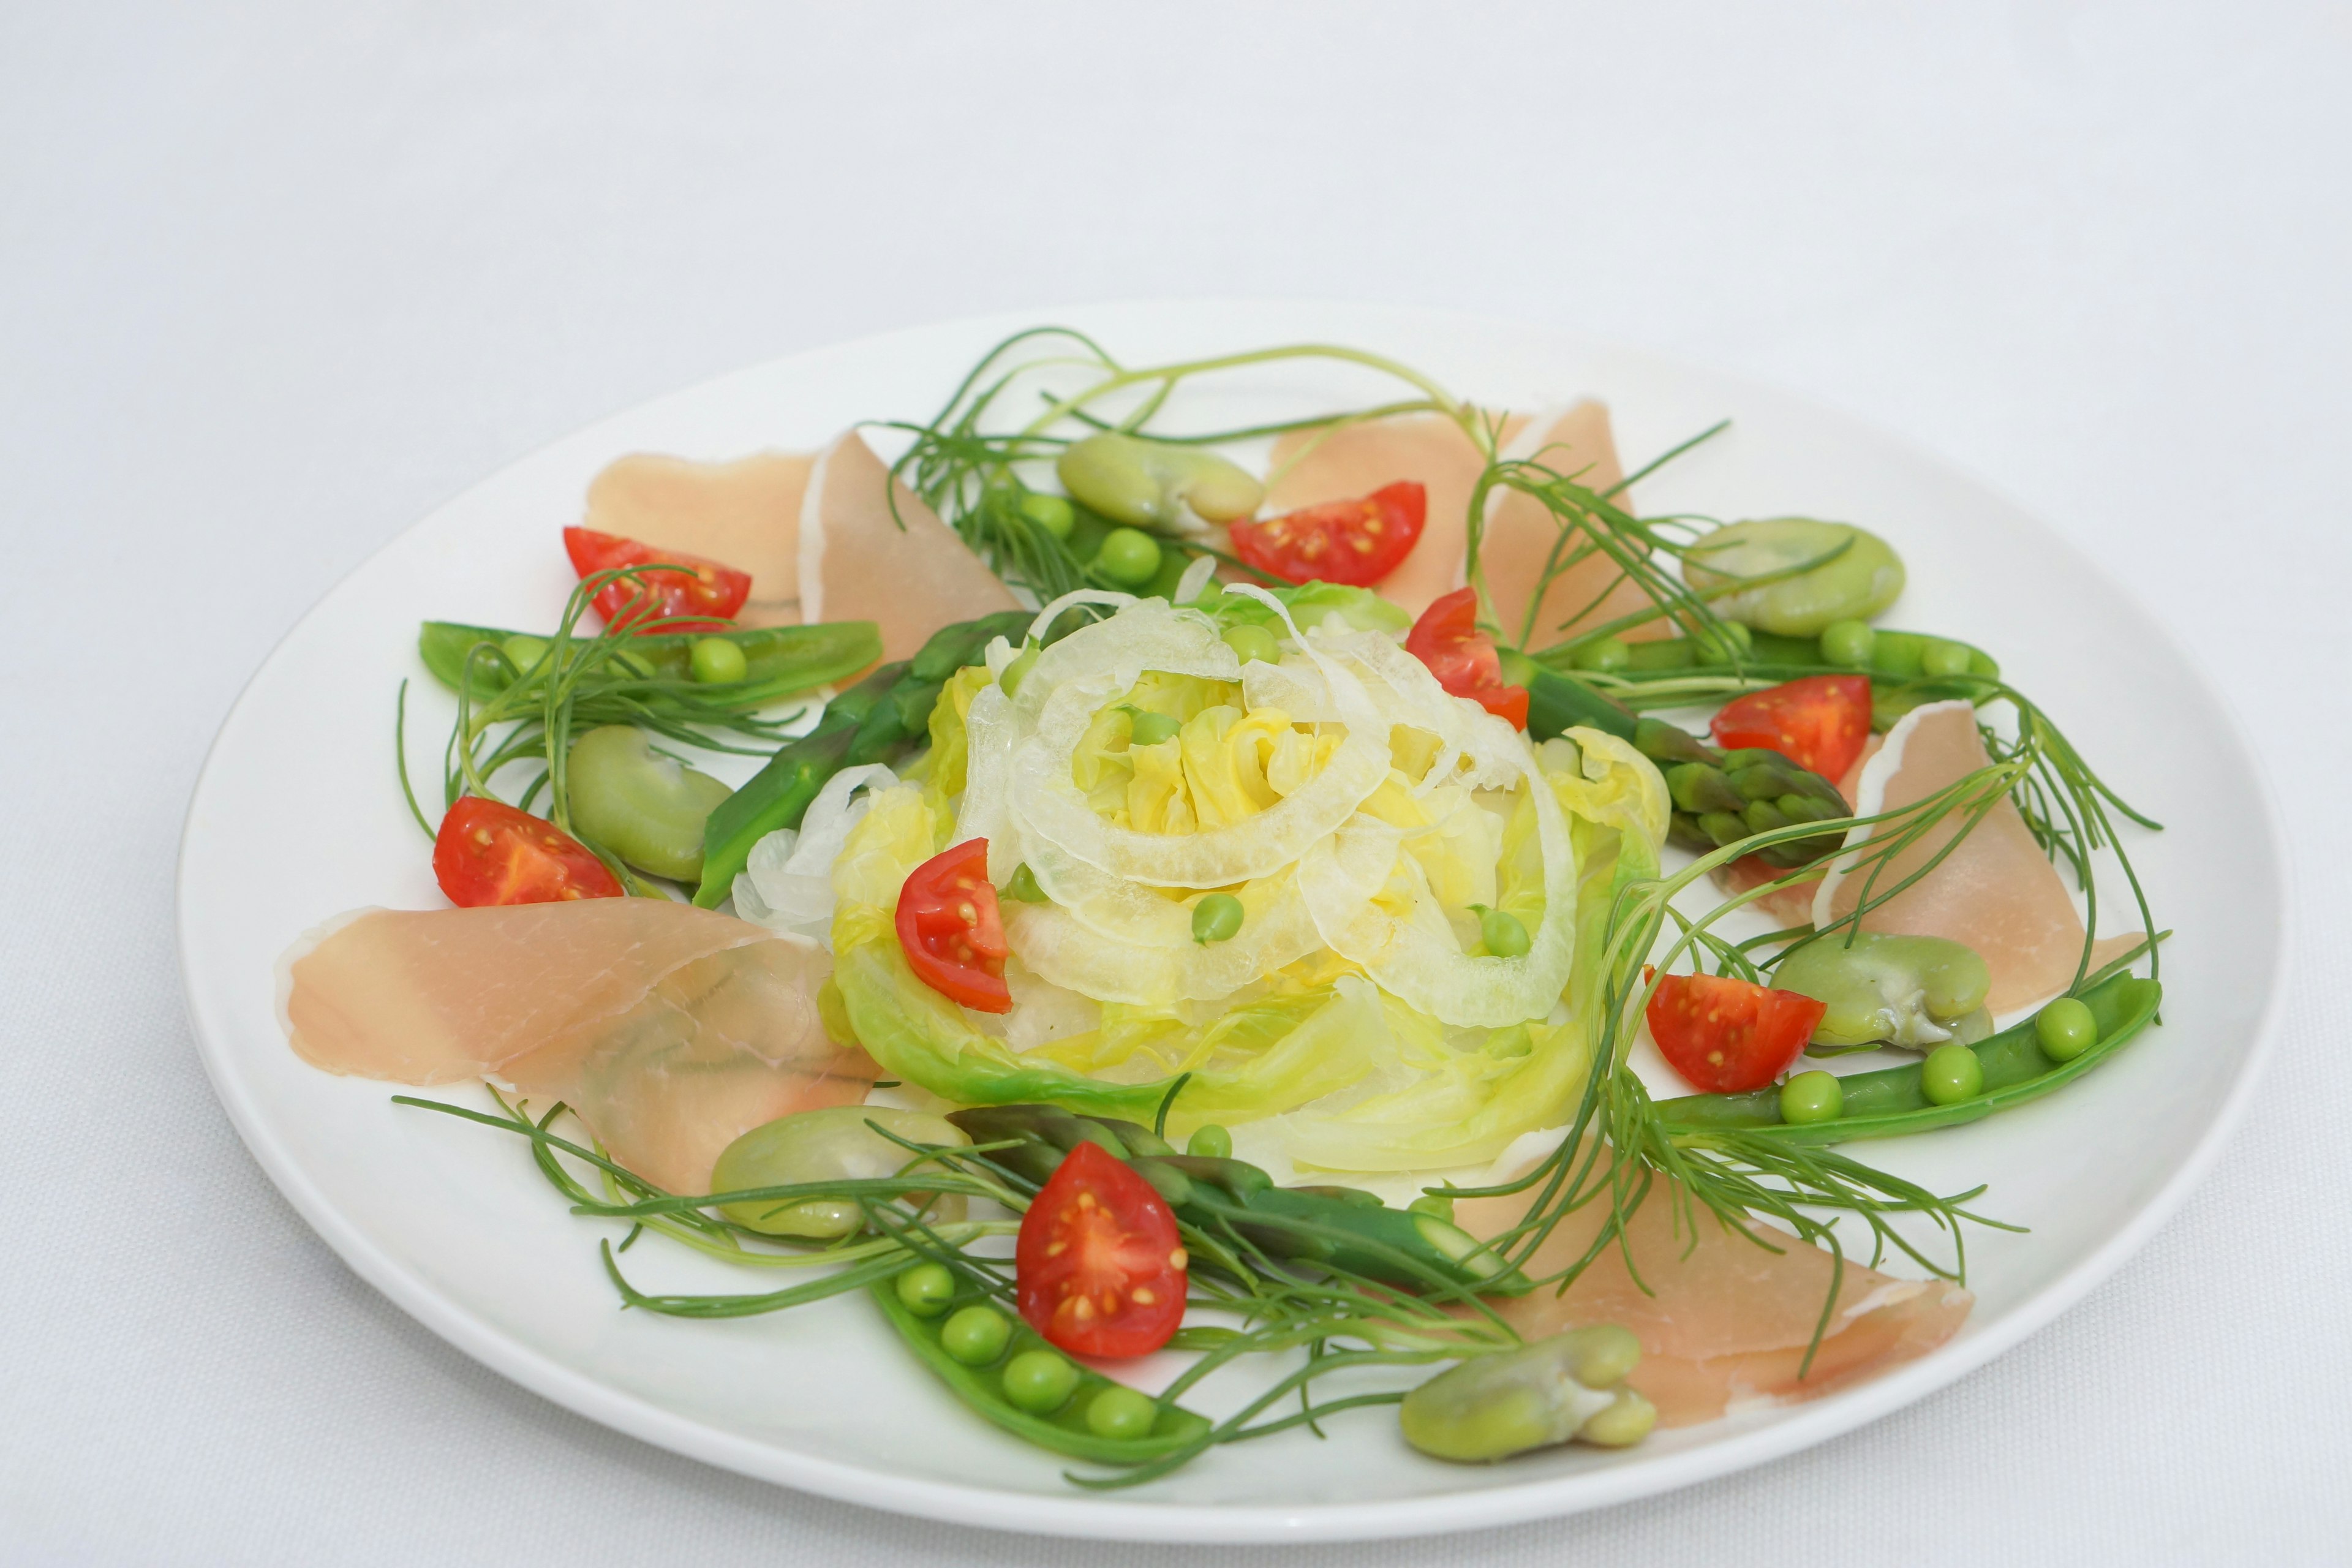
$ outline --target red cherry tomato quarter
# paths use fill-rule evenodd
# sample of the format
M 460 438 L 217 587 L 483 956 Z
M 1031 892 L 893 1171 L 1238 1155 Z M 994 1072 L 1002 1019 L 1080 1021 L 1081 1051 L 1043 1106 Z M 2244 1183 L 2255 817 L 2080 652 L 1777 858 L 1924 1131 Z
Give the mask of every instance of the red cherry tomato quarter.
M 1048 1342 L 1076 1355 L 1132 1358 L 1160 1349 L 1173 1335 L 1184 1314 L 1188 1263 L 1173 1214 L 1147 1179 L 1093 1142 L 1073 1149 L 1033 1201 L 1020 1226 L 1015 1254 L 1018 1309 L 1025 1321 Z
M 1466 586 L 1432 601 L 1407 636 L 1406 648 L 1429 668 L 1447 693 L 1474 700 L 1521 730 L 1526 726 L 1529 699 L 1526 689 L 1503 682 L 1499 657 L 1492 639 L 1477 628 L 1475 591 Z
M 991 1013 L 1009 1012 L 1012 1003 L 1003 972 L 1007 948 L 995 889 L 987 879 L 987 839 L 975 837 L 944 851 L 910 872 L 900 891 L 896 914 L 896 930 L 911 969 L 925 984 L 962 1005 Z
M 1691 1086 L 1704 1092 L 1738 1093 L 1765 1088 L 1795 1061 L 1826 1012 L 1825 1002 L 1725 976 L 1670 974 L 1661 982 L 1644 1014 L 1651 1034 L 1668 1062 Z
M 433 857 L 435 874 L 446 898 L 460 907 L 520 904 L 624 896 L 624 889 L 613 874 L 590 850 L 547 821 L 509 805 L 480 796 L 465 796 L 446 812 L 437 834 Z
M 1296 584 L 1316 580 L 1366 587 L 1389 575 L 1403 560 L 1422 534 L 1426 516 L 1426 490 L 1419 481 L 1400 481 L 1360 499 L 1319 504 L 1261 521 L 1235 523 L 1231 530 L 1233 552 L 1245 563 Z
M 751 575 L 716 562 L 673 551 L 659 551 L 633 540 L 576 527 L 564 529 L 564 545 L 578 576 L 583 580 L 602 571 L 661 564 L 674 569 L 610 581 L 594 595 L 594 606 L 609 626 L 669 634 L 726 629 L 750 596 Z
M 1870 680 L 1863 675 L 1824 675 L 1808 677 L 1738 698 L 1725 706 L 1713 719 L 1710 729 L 1717 744 L 1726 749 L 1768 748 L 1834 783 L 1842 780 L 1862 753 L 1870 735 L 1872 709 Z

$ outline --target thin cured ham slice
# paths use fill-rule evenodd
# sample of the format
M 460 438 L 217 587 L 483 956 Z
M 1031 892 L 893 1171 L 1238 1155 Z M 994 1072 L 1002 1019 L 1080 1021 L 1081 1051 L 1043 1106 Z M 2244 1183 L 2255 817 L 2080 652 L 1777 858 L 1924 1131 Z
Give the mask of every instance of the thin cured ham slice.
M 1822 1397 L 1926 1354 L 1956 1333 L 1973 1304 L 1971 1293 L 1947 1281 L 1904 1281 L 1847 1260 L 1828 1328 L 1809 1368 L 1800 1373 L 1837 1269 L 1832 1256 L 1770 1226 L 1755 1224 L 1756 1234 L 1780 1249 L 1775 1252 L 1727 1230 L 1697 1205 L 1697 1241 L 1675 1223 L 1676 1192 L 1661 1177 L 1628 1224 L 1627 1239 L 1643 1282 L 1637 1284 L 1613 1244 L 1561 1296 L 1549 1288 L 1492 1303 L 1502 1316 L 1528 1339 L 1601 1321 L 1620 1324 L 1642 1341 L 1643 1359 L 1629 1382 L 1657 1406 L 1663 1425 L 1682 1426 L 1710 1420 L 1755 1402 L 1792 1403 Z M 1582 1255 L 1603 1223 L 1603 1199 L 1571 1213 L 1546 1240 L 1528 1271 L 1538 1276 L 1566 1268 Z M 1456 1219 L 1475 1235 L 1489 1238 L 1520 1220 L 1528 1199 L 1517 1195 L 1459 1202 Z
M 281 963 L 284 1026 L 298 1055 L 330 1072 L 425 1086 L 490 1076 L 514 1086 L 543 1110 L 560 1100 L 570 1105 L 620 1163 L 672 1193 L 706 1193 L 716 1156 L 739 1134 L 793 1110 L 860 1102 L 879 1070 L 862 1050 L 837 1046 L 824 1034 L 814 998 L 831 962 L 816 944 L 673 901 L 627 898 L 423 911 L 366 910 L 327 928 Z
M 1862 917 L 1864 930 L 1944 937 L 1974 948 L 1991 970 L 1989 1008 L 1997 1016 L 2038 1004 L 2071 984 L 2082 956 L 2084 927 L 2065 882 L 2010 799 L 2004 798 L 1990 809 L 1941 862 L 1910 887 Z M 1972 705 L 1963 700 L 1923 705 L 1903 717 L 1863 770 L 1855 801 L 1857 816 L 1877 816 L 1926 799 L 1989 763 Z M 1852 913 L 1859 906 L 1869 874 L 1848 875 L 1851 851 L 1885 828 L 1856 828 L 1815 892 L 1811 918 L 1820 926 Z M 1959 833 L 1966 813 L 1958 811 L 1875 869 L 1879 887 L 1892 886 L 1934 858 Z M 2139 933 L 2103 939 L 2094 949 L 2091 963 L 2095 969 L 2140 942 Z
M 809 479 L 800 516 L 798 579 L 804 620 L 873 620 L 879 627 L 886 660 L 909 658 L 942 626 L 1021 606 L 1012 592 L 932 510 L 890 472 L 855 430 L 844 435 L 818 457 Z
M 1285 434 L 1272 449 L 1272 468 L 1278 476 L 1267 493 L 1262 514 L 1271 516 L 1321 503 L 1365 496 L 1391 483 L 1412 479 L 1425 486 L 1427 506 L 1423 533 L 1403 561 L 1376 585 L 1379 592 L 1417 617 L 1432 601 L 1461 585 L 1469 496 L 1485 467 L 1485 458 L 1457 424 L 1443 416 L 1423 413 Z M 1522 417 L 1505 417 L 1501 438 L 1507 443 L 1527 423 Z
M 799 519 L 815 455 L 770 452 L 727 462 L 708 463 L 654 454 L 625 455 L 603 469 L 590 484 L 583 527 L 713 560 L 751 574 L 751 595 L 737 618 L 740 625 L 756 627 L 800 624 Z
M 1560 523 L 1553 512 L 1536 498 L 1516 490 L 1501 490 L 1492 499 L 1481 543 L 1482 572 L 1505 637 L 1519 642 L 1534 592 L 1560 537 Z M 1565 409 L 1535 417 L 1504 449 L 1504 458 L 1534 462 L 1604 496 L 1623 480 L 1606 405 L 1587 399 Z M 1559 574 L 1545 590 L 1524 646 L 1536 649 L 1567 640 L 1577 632 L 1654 605 L 1648 595 L 1622 574 L 1611 557 L 1595 552 Z M 1673 623 L 1661 616 L 1617 634 L 1628 640 L 1649 640 L 1676 634 Z M 1609 498 L 1622 510 L 1631 510 L 1631 495 L 1622 490 Z M 1570 548 L 1588 542 L 1580 532 Z

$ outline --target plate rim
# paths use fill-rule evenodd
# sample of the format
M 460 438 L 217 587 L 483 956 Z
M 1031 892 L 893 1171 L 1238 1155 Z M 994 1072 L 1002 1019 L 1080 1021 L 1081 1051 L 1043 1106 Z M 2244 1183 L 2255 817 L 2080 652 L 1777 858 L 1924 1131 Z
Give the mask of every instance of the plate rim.
M 1870 1424 L 1955 1383 L 2040 1331 L 2111 1277 L 2178 1213 L 2238 1127 L 2273 1056 L 2298 931 L 2294 874 L 2275 787 L 2241 713 L 2201 659 L 2123 582 L 1997 483 L 1874 420 L 1804 392 L 1611 336 L 1492 314 L 1402 303 L 1303 297 L 1211 296 L 1130 299 L 940 318 L 772 356 L 641 398 L 552 437 L 451 492 L 370 551 L 289 625 L 242 685 L 206 749 L 184 813 L 173 873 L 174 946 L 184 1006 L 207 1079 L 248 1151 L 297 1212 L 355 1273 L 450 1345 L 523 1387 L 614 1432 L 757 1479 L 887 1512 L 1004 1531 L 1068 1538 L 1230 1544 L 1395 1539 L 1503 1527 L 1638 1500 L 1767 1463 Z M 1024 327 L 1101 311 L 1326 310 L 1539 332 L 1600 353 L 1616 353 L 1767 391 L 1998 499 L 2094 574 L 2142 628 L 2176 656 L 2224 721 L 2260 802 L 2261 844 L 2277 875 L 2279 937 L 2244 1058 L 2221 1105 L 2189 1152 L 2116 1232 L 1991 1325 L 1860 1385 L 1792 1409 L 1771 1425 L 1636 1464 L 1450 1493 L 1377 1501 L 1192 1504 L 1030 1492 L 899 1476 L 723 1432 L 577 1372 L 457 1305 L 377 1246 L 316 1189 L 261 1113 L 218 1039 L 226 1026 L 207 1016 L 190 963 L 189 839 L 224 745 L 247 712 L 261 677 L 344 586 L 462 497 L 605 425 L 652 406 L 817 355 L 885 351 L 891 341 L 959 330 Z

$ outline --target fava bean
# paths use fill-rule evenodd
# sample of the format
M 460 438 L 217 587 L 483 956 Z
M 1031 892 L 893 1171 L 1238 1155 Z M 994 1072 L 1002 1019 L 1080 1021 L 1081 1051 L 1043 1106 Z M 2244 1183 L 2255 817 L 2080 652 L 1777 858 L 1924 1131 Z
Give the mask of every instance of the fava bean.
M 1858 527 L 1798 516 L 1740 521 L 1708 533 L 1695 543 L 1684 558 L 1684 575 L 1694 589 L 1705 591 L 1724 586 L 1736 579 L 1766 575 L 1831 555 L 1822 563 L 1780 581 L 1730 593 L 1713 601 L 1717 615 L 1786 637 L 1813 637 L 1834 621 L 1867 621 L 1889 607 L 1903 588 L 1906 574 L 1898 555 L 1884 540 Z
M 1254 513 L 1265 496 L 1260 481 L 1229 460 L 1204 448 L 1163 443 L 1107 431 L 1071 444 L 1056 461 L 1057 476 L 1074 499 L 1109 520 L 1139 528 L 1181 529 L 1194 519 L 1212 523 L 1232 522 Z
M 1806 943 L 1789 952 L 1773 970 L 1772 985 L 1824 1002 L 1828 1009 L 1811 1037 L 1814 1044 L 1843 1049 L 1879 1042 L 1916 1049 L 1952 1039 L 1958 1022 L 1982 1007 L 1990 987 L 1990 971 L 1982 958 L 1966 945 L 1942 938 L 1878 932 L 1842 933 Z
M 680 880 L 694 881 L 701 872 L 705 823 L 713 809 L 731 794 L 725 784 L 653 752 L 645 734 L 630 725 L 609 725 L 590 731 L 572 744 L 566 770 L 570 824 L 582 836 L 642 871 Z
M 772 1187 L 896 1176 L 914 1157 L 908 1149 L 875 1130 L 877 1126 L 910 1142 L 961 1147 L 971 1142 L 962 1131 L 940 1118 L 916 1111 L 869 1106 L 847 1106 L 803 1110 L 769 1121 L 736 1138 L 720 1154 L 712 1171 L 712 1192 L 722 1194 Z M 782 1205 L 768 1200 L 749 1200 L 719 1205 L 722 1213 L 734 1222 L 765 1234 L 814 1239 L 846 1237 L 865 1226 L 865 1211 L 855 1199 L 815 1198 Z M 954 1194 L 934 1200 L 926 1213 L 933 1220 L 961 1220 L 965 1210 L 962 1196 Z
M 1400 1426 L 1412 1446 L 1433 1457 L 1462 1462 L 1490 1461 L 1578 1437 L 1612 1447 L 1639 1442 L 1654 1425 L 1655 1412 L 1641 1395 L 1621 1386 L 1640 1361 L 1639 1341 L 1617 1325 L 1600 1324 L 1559 1334 L 1512 1350 L 1474 1357 L 1412 1389 L 1400 1406 Z

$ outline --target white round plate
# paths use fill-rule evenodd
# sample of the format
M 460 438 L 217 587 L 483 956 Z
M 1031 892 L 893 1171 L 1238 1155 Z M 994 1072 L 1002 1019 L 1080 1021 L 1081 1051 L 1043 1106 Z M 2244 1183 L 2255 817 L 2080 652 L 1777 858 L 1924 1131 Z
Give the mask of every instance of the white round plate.
M 1106 307 L 920 328 L 793 357 L 734 374 L 604 421 L 520 461 L 425 517 L 335 588 L 276 649 L 228 715 L 193 795 L 181 856 L 178 923 L 188 1003 L 211 1079 L 249 1148 L 292 1203 L 359 1273 L 448 1341 L 522 1384 L 616 1429 L 737 1471 L 879 1508 L 1004 1529 L 1170 1542 L 1360 1539 L 1482 1527 L 1608 1504 L 1749 1466 L 1855 1427 L 1954 1381 L 2051 1320 L 2138 1247 L 2203 1172 L 2247 1095 L 2270 1027 L 2285 938 L 2279 832 L 2237 724 L 2179 647 L 2091 563 L 1988 488 L 1859 424 L 1777 391 L 1554 331 L 1439 312 L 1334 304 L 1191 302 Z M 1474 1469 L 1419 1458 L 1378 1411 L 1340 1418 L 1325 1442 L 1301 1432 L 1212 1454 L 1177 1475 L 1127 1492 L 1089 1493 L 1062 1479 L 1063 1464 L 972 1417 L 904 1352 L 867 1302 L 853 1297 L 762 1318 L 700 1322 L 619 1310 L 594 1245 L 615 1227 L 570 1216 L 509 1136 L 390 1103 L 391 1086 L 327 1076 L 291 1055 L 276 1019 L 273 963 L 309 928 L 358 905 L 436 906 L 425 843 L 395 787 L 392 738 L 394 683 L 411 679 L 411 754 L 432 779 L 450 710 L 414 652 L 422 618 L 537 628 L 550 622 L 572 580 L 557 539 L 603 464 L 636 449 L 723 458 L 762 447 L 811 448 L 858 419 L 928 417 L 988 345 L 1039 320 L 1081 326 L 1131 364 L 1296 341 L 1348 343 L 1391 353 L 1488 406 L 1536 407 L 1590 393 L 1608 399 L 1630 465 L 1727 416 L 1733 428 L 1639 488 L 1642 508 L 1734 517 L 1800 512 L 1863 521 L 1896 542 L 1912 572 L 1893 624 L 1964 637 L 1993 651 L 2126 796 L 2170 827 L 2131 845 L 2164 925 L 2165 1022 L 2084 1082 L 1972 1127 L 1868 1147 L 1864 1156 L 1944 1192 L 1990 1183 L 1980 1208 L 2031 1231 L 1971 1235 L 1969 1280 L 1979 1304 L 1962 1333 L 1934 1354 L 1843 1394 L 1665 1434 L 1623 1454 L 1567 1448 Z M 651 1243 L 627 1256 L 642 1284 L 695 1291 L 773 1288 Z M 1251 383 L 1293 392 L 1300 414 L 1376 395 L 1361 379 L 1302 365 Z

